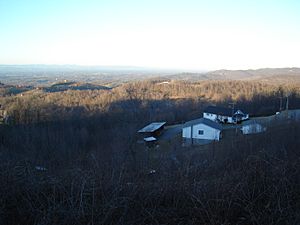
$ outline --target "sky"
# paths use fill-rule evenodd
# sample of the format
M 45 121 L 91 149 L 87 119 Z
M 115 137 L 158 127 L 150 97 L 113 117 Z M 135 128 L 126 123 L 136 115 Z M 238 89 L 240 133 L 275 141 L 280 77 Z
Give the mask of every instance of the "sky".
M 149 68 L 197 70 L 230 69 L 252 69 L 272 67 L 300 67 L 300 0 L 194 0 L 68 0 L 0 0 L 0 64 L 65 64 L 119 66 L 135 66 Z

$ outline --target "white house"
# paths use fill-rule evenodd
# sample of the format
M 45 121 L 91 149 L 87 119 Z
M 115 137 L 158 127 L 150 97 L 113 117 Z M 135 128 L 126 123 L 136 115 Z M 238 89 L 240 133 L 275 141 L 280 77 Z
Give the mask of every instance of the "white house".
M 228 108 L 219 107 L 215 106 L 209 106 L 204 110 L 203 114 L 203 118 L 205 118 L 214 121 L 225 123 L 238 123 L 249 118 L 249 114 L 247 114 L 238 109 L 236 110 L 235 110 Z
M 254 120 L 251 120 L 243 122 L 241 130 L 243 134 L 249 134 L 260 133 L 266 131 L 266 127 L 262 126 L 261 124 Z
M 200 143 L 205 143 L 205 141 L 209 141 L 218 140 L 220 139 L 221 135 L 222 126 L 218 123 L 208 119 L 204 118 L 200 118 L 200 119 L 193 120 L 185 123 L 182 128 L 182 137 L 185 143 L 189 143 L 193 144 Z

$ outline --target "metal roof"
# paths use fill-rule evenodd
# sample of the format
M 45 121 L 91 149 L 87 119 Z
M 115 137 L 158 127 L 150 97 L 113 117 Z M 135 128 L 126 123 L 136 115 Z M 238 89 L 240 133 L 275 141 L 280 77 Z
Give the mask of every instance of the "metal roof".
M 201 118 L 193 120 L 186 122 L 183 126 L 183 128 L 198 124 L 204 124 L 210 127 L 220 130 L 222 130 L 222 125 L 218 123 L 208 119 L 204 118 Z
M 159 129 L 167 123 L 165 122 L 154 122 L 146 126 L 138 131 L 140 133 L 150 133 L 155 131 Z

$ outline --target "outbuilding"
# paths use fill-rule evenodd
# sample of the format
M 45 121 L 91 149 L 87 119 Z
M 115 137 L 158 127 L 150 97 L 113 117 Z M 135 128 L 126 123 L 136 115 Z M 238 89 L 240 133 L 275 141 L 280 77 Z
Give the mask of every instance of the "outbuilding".
M 199 143 L 199 144 L 207 142 L 216 141 L 220 140 L 221 137 L 222 125 L 218 123 L 208 119 L 204 118 L 199 118 L 201 119 L 198 119 L 187 122 L 183 125 L 182 132 L 182 136 L 184 143 L 196 144 Z
M 150 124 L 149 124 L 143 128 L 138 131 L 139 134 L 142 134 L 144 138 L 143 138 L 145 142 L 155 142 L 157 139 L 162 133 L 164 129 L 166 122 L 154 122 Z
M 243 122 L 241 130 L 243 134 L 251 134 L 260 133 L 266 131 L 266 127 L 265 127 L 258 122 L 254 120 L 251 120 Z

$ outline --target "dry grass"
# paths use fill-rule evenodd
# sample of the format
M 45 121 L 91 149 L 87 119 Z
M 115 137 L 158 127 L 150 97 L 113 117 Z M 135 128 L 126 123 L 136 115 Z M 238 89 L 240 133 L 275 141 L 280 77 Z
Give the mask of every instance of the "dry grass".
M 299 224 L 300 220 L 299 202 L 300 198 L 300 183 L 299 126 L 293 126 L 271 131 L 259 136 L 240 137 L 234 141 L 216 143 L 207 151 L 197 151 L 197 148 L 178 151 L 172 155 L 176 157 L 178 163 L 174 163 L 174 157 L 166 157 L 154 159 L 162 163 L 155 163 L 157 172 L 153 174 L 146 174 L 148 164 L 139 164 L 134 169 L 132 165 L 133 161 L 128 158 L 119 165 L 109 163 L 105 164 L 91 154 L 85 164 L 74 161 L 72 166 L 63 166 L 59 169 L 54 167 L 46 171 L 37 171 L 34 167 L 32 160 L 17 160 L 1 156 L 0 176 L 1 180 L 0 189 L 1 196 L 0 219 L 1 224 L 148 224 L 207 224 L 211 225 L 226 224 Z

